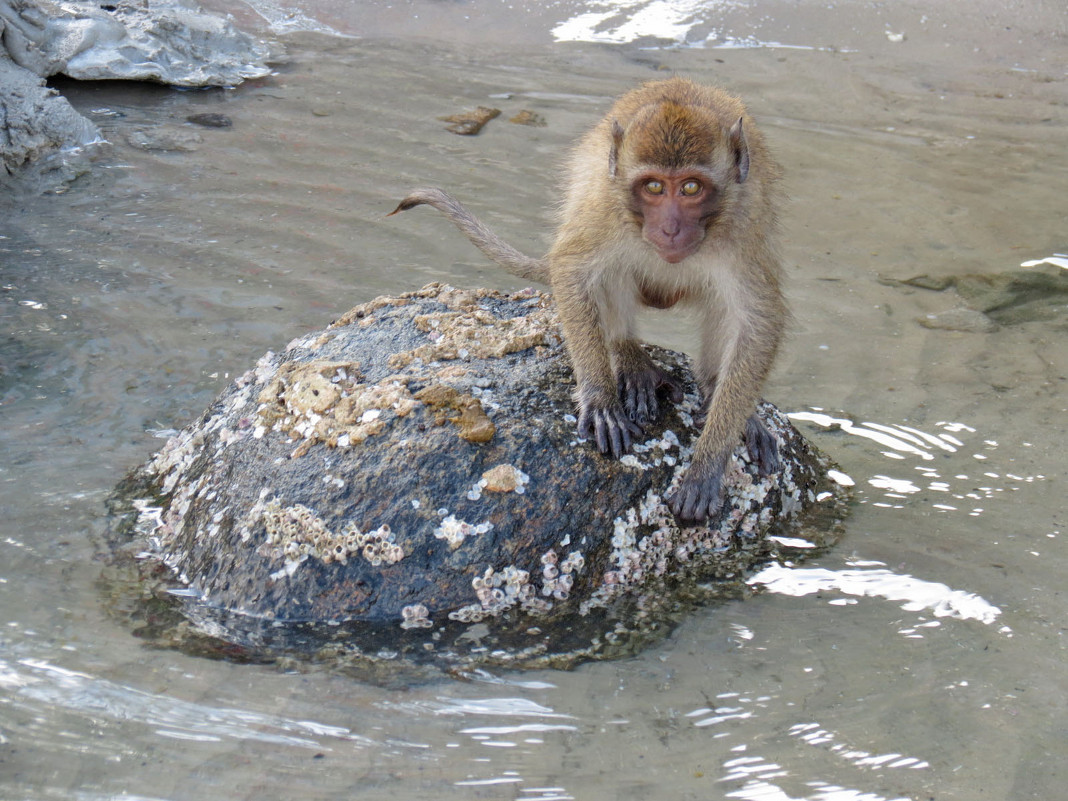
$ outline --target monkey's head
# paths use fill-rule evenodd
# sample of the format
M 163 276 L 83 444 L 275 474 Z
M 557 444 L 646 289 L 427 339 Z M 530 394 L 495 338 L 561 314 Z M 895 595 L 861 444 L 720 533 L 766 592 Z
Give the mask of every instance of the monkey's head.
M 749 174 L 749 153 L 741 113 L 726 126 L 711 108 L 667 100 L 639 110 L 625 127 L 616 119 L 612 125 L 612 143 L 609 156 L 609 170 L 627 208 L 641 228 L 641 236 L 667 263 L 676 264 L 697 251 L 725 210 L 730 208 Z

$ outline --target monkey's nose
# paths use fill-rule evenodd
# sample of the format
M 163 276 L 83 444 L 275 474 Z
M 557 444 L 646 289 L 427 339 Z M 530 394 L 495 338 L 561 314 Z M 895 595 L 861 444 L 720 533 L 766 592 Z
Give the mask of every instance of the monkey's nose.
M 669 239 L 674 239 L 679 234 L 681 227 L 677 220 L 673 220 L 660 225 L 660 231 Z

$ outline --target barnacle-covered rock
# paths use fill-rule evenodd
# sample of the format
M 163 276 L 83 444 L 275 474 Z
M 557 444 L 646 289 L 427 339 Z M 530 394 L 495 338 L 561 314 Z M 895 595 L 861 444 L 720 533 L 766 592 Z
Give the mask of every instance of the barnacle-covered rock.
M 549 296 L 529 289 L 512 295 L 432 284 L 419 291 L 358 306 L 324 331 L 296 339 L 281 354 L 269 353 L 227 388 L 199 421 L 185 428 L 121 484 L 113 500 L 111 540 L 118 554 L 136 555 L 141 577 L 162 579 L 163 593 L 180 612 L 181 625 L 144 632 L 159 641 L 218 643 L 223 652 L 267 657 L 285 654 L 353 661 L 402 656 L 462 667 L 474 664 L 559 665 L 628 653 L 667 632 L 679 613 L 697 601 L 743 594 L 745 571 L 783 551 L 796 558 L 799 544 L 819 548 L 832 543 L 843 508 L 841 489 L 826 477 L 828 465 L 771 404 L 761 403 L 758 414 L 780 443 L 782 470 L 762 477 L 740 443 L 728 469 L 723 514 L 709 526 L 678 528 L 664 501 L 687 467 L 696 435 L 691 418 L 701 404 L 684 356 L 651 347 L 653 358 L 681 381 L 686 394 L 623 460 L 609 460 L 575 435 L 571 375 Z

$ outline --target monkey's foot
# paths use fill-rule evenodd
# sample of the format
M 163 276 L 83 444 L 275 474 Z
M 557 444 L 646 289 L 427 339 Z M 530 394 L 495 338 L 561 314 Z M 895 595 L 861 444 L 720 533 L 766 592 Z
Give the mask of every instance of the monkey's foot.
M 637 370 L 621 371 L 618 378 L 618 390 L 628 418 L 639 425 L 645 425 L 658 419 L 660 415 L 658 391 L 662 389 L 667 390 L 667 397 L 674 403 L 680 403 L 683 398 L 682 386 L 668 373 L 657 367 L 649 359 L 647 367 Z
M 678 489 L 667 501 L 668 505 L 680 526 L 702 524 L 715 517 L 723 504 L 722 481 L 725 459 L 719 459 L 711 464 L 701 465 L 697 463 L 692 464 L 684 477 Z
M 745 443 L 751 460 L 757 464 L 758 468 L 763 475 L 768 475 L 779 471 L 781 465 L 778 448 L 778 443 L 775 437 L 771 435 L 757 415 L 753 414 L 747 419 L 744 437 Z
M 642 427 L 631 420 L 621 405 L 617 405 L 607 407 L 585 407 L 581 409 L 578 422 L 578 435 L 584 439 L 593 439 L 601 453 L 610 453 L 613 458 L 618 458 L 630 451 L 634 437 L 640 436 L 644 433 Z

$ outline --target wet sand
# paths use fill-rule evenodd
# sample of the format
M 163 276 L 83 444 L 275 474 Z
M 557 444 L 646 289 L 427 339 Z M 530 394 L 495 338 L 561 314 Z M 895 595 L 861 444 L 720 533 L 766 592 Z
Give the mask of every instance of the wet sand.
M 339 34 L 285 34 L 288 58 L 273 77 L 234 89 L 184 93 L 152 86 L 60 84 L 65 96 L 106 131 L 114 151 L 62 195 L 0 199 L 2 512 L 0 538 L 0 795 L 32 799 L 134 795 L 151 799 L 396 797 L 513 798 L 1051 799 L 1060 795 L 1065 756 L 1063 641 L 1065 316 L 977 333 L 926 329 L 916 319 L 962 305 L 953 293 L 890 285 L 884 280 L 1019 270 L 1021 262 L 1067 252 L 1064 192 L 1068 90 L 1064 65 L 1065 10 L 1054 5 L 839 4 L 835 9 L 728 4 L 686 34 L 794 47 L 651 48 L 651 42 L 553 42 L 552 30 L 583 12 L 577 4 L 542 7 L 527 17 L 492 3 L 303 4 L 302 15 Z M 560 672 L 508 673 L 385 688 L 319 668 L 244 665 L 143 648 L 99 583 L 94 538 L 103 528 L 103 499 L 125 470 L 162 444 L 153 434 L 183 425 L 261 354 L 371 298 L 439 280 L 465 286 L 517 287 L 429 209 L 383 219 L 411 185 L 449 186 L 515 245 L 534 254 L 547 246 L 562 150 L 633 83 L 673 72 L 724 85 L 745 98 L 787 172 L 783 240 L 795 321 L 766 393 L 857 481 L 857 504 L 844 541 L 791 594 L 784 588 L 691 615 L 668 641 L 634 659 Z M 489 104 L 504 112 L 475 138 L 448 134 L 438 116 Z M 144 150 L 129 144 L 142 129 L 196 134 L 184 151 Z M 691 347 L 688 323 L 649 316 L 648 339 L 684 350 Z M 192 127 L 185 118 L 198 112 L 226 113 L 233 127 Z M 522 108 L 545 117 L 545 128 L 507 123 Z M 263 16 L 233 5 L 240 23 L 269 32 Z M 604 22 L 604 37 L 625 36 L 625 25 Z

